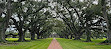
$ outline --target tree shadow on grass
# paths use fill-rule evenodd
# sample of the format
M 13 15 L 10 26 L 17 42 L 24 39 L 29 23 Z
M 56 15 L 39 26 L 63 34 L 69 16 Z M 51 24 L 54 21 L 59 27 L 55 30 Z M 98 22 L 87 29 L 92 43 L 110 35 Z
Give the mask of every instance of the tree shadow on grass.
M 14 45 L 18 45 L 20 43 L 11 42 L 7 42 L 9 43 L 0 43 L 0 46 L 4 46 L 2 45 L 7 46 Z

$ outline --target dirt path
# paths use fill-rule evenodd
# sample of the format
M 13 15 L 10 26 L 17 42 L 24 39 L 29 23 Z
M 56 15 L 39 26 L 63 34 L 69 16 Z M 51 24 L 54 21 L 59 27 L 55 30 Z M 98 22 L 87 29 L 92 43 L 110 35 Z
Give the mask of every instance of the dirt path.
M 47 49 L 63 49 L 60 45 L 55 38 L 54 38 L 51 43 Z

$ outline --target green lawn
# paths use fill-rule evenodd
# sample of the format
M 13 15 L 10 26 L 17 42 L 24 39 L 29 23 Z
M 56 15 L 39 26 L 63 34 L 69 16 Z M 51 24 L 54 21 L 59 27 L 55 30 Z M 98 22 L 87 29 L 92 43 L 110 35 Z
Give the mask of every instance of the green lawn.
M 47 49 L 52 40 L 52 38 L 47 38 L 49 39 L 41 39 L 33 41 L 27 42 L 15 42 L 19 44 L 16 45 L 0 45 L 0 49 Z M 13 41 L 17 40 L 17 38 L 12 38 L 14 39 L 10 38 L 6 40 Z M 29 40 L 31 39 L 27 38 L 25 39 Z
M 101 45 L 97 44 L 99 43 L 105 40 L 106 39 L 102 39 L 92 40 L 94 42 L 82 42 L 85 40 L 80 41 L 82 40 L 74 40 L 68 39 L 56 38 L 57 40 L 63 48 L 64 49 L 111 49 L 111 45 Z
M 97 44 L 99 43 L 105 40 L 106 39 L 102 39 L 92 40 L 94 42 L 82 42 L 85 40 L 74 40 L 68 39 L 56 38 L 57 40 L 63 48 L 64 49 L 111 49 L 111 45 L 101 45 Z M 17 42 L 16 41 L 17 45 L 0 45 L 0 49 L 47 49 L 52 40 L 52 38 L 47 38 L 49 39 L 41 39 L 33 41 L 27 42 Z M 18 38 L 7 38 L 7 40 L 11 42 L 12 41 L 18 40 Z M 31 40 L 28 38 L 26 38 L 26 40 Z

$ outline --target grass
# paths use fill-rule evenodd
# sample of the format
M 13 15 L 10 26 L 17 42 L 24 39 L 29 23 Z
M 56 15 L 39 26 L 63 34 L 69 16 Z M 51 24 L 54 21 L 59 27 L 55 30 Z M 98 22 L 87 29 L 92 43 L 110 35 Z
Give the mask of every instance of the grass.
M 28 42 L 17 42 L 16 41 L 17 45 L 0 45 L 0 49 L 47 49 L 52 40 L 52 38 L 47 38 L 49 39 L 40 39 Z M 9 38 L 6 40 L 10 41 L 14 41 L 19 39 L 17 38 Z M 31 40 L 28 38 L 26 38 L 26 40 Z
M 84 42 L 83 43 L 84 39 L 80 40 L 74 40 L 68 39 L 56 38 L 57 40 L 63 48 L 64 49 L 111 49 L 111 45 L 101 45 L 97 43 L 99 43 L 105 40 L 106 39 L 102 39 L 92 40 L 94 42 Z
M 66 39 L 60 38 L 56 38 L 57 40 L 63 48 L 64 49 L 111 49 L 111 45 L 101 45 L 97 44 L 99 43 L 105 40 L 106 39 L 102 39 L 92 40 L 94 42 L 82 42 L 85 41 L 84 39 L 80 40 L 76 40 Z M 52 40 L 52 38 L 48 38 L 46 39 L 41 39 L 28 42 L 15 42 L 18 44 L 14 45 L 0 45 L 0 49 L 47 49 Z M 6 40 L 10 41 L 10 42 L 18 40 L 18 38 L 7 38 Z M 26 40 L 31 40 L 28 38 L 26 38 Z

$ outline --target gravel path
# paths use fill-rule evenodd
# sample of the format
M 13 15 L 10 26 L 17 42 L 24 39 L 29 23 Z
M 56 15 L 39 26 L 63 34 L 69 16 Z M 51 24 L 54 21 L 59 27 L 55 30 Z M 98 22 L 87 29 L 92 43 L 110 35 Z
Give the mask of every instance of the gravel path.
M 47 49 L 63 49 L 60 45 L 55 38 L 54 38 L 51 43 Z

